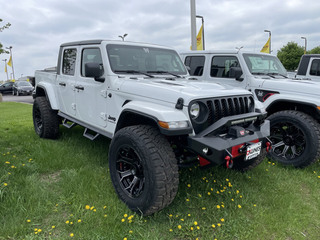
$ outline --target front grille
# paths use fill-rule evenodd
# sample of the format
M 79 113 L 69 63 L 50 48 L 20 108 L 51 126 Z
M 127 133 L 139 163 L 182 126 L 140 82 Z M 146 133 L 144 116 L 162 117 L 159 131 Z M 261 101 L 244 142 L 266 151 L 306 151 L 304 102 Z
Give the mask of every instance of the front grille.
M 192 123 L 196 133 L 201 131 L 216 122 L 220 119 L 224 117 L 231 116 L 248 113 L 254 111 L 254 107 L 253 100 L 252 96 L 231 96 L 233 97 L 206 99 L 196 100 L 196 102 L 200 102 L 207 107 L 207 115 L 205 121 L 197 121 L 197 119 L 193 120 L 192 119 Z

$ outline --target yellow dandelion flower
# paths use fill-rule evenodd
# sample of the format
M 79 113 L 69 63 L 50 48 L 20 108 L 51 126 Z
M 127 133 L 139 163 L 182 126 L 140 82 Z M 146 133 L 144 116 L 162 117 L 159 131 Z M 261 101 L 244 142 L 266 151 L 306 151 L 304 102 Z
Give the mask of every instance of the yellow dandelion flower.
M 206 208 L 204 207 L 202 207 L 202 210 L 206 210 Z
M 72 233 L 70 233 L 70 237 L 74 237 L 74 234 Z
M 134 232 L 130 230 L 129 233 L 132 234 Z
M 184 221 L 184 219 L 179 219 L 182 221 Z
M 125 219 L 120 220 L 123 222 L 125 222 Z
M 227 182 L 229 182 L 229 179 L 226 179 Z
M 105 214 L 104 217 L 107 217 L 107 214 Z
M 230 199 L 233 201 L 234 201 L 234 199 Z
M 90 210 L 93 210 L 94 208 L 94 206 L 90 207 Z
M 95 212 L 98 210 L 94 209 L 92 210 Z
M 13 165 L 10 167 L 13 169 L 16 167 Z
M 10 164 L 10 162 L 8 161 L 5 162 L 6 164 Z
M 9 184 L 5 183 L 2 185 L 6 186 Z
M 42 229 L 38 229 L 38 232 L 42 232 Z
M 220 192 L 218 191 L 215 193 L 220 194 Z
M 222 222 L 226 221 L 222 218 L 221 221 Z
M 220 206 L 223 208 L 226 206 L 222 205 Z
M 198 225 L 197 227 L 198 231 L 200 228 Z
M 202 197 L 202 195 L 200 194 L 197 195 L 200 197 Z
M 191 186 L 191 184 L 189 184 L 186 186 L 190 188 Z
M 217 208 L 220 209 L 220 205 L 217 205 Z
M 73 222 L 70 222 L 70 225 L 73 225 Z
M 238 205 L 238 208 L 242 208 L 241 205 Z
M 107 207 L 108 206 L 104 206 L 103 209 L 106 209 Z
M 193 231 L 193 229 L 195 228 L 191 227 L 190 230 Z
M 186 199 L 187 202 L 189 202 L 189 199 Z
M 216 225 L 212 224 L 212 228 L 215 228 L 215 226 Z
M 81 223 L 81 219 L 77 219 L 79 220 L 76 222 Z
M 68 219 L 65 223 L 68 224 L 69 224 L 69 223 Z
M 178 225 L 178 229 L 181 229 L 182 228 L 181 225 Z
M 255 207 L 256 207 L 256 204 L 252 205 Z
M 53 229 L 56 227 L 53 225 L 52 228 Z
M 240 198 L 242 198 L 242 195 L 240 195 Z
M 91 206 L 87 205 L 86 204 L 85 209 L 89 210 L 91 208 L 89 207 Z
M 194 225 L 197 225 L 198 224 L 196 220 L 194 223 Z
M 125 240 L 127 240 L 126 236 L 124 239 Z
M 209 193 L 208 191 L 208 195 L 211 195 L 210 191 Z
M 237 189 L 236 194 L 239 194 L 239 190 L 238 191 Z
M 29 219 L 26 221 L 29 223 L 32 221 Z
M 190 215 L 192 214 L 188 214 L 188 217 L 192 216 Z
M 212 188 L 209 190 L 213 191 L 215 189 Z
M 218 223 L 217 226 L 220 227 L 221 225 L 221 223 Z
M 169 217 L 172 217 L 174 215 L 170 214 Z
M 172 229 L 168 230 L 171 232 L 174 230 Z
M 33 230 L 36 232 L 39 230 L 36 228 Z
M 127 218 L 129 216 L 126 214 L 124 214 L 124 217 Z

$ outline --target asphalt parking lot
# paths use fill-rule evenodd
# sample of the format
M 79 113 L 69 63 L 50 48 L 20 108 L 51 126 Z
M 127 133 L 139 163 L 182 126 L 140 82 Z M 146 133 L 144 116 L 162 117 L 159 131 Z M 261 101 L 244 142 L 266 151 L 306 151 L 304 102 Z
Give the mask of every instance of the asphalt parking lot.
M 2 101 L 5 102 L 18 102 L 32 104 L 33 102 L 33 100 L 32 95 L 15 96 L 14 96 L 11 94 L 2 94 Z

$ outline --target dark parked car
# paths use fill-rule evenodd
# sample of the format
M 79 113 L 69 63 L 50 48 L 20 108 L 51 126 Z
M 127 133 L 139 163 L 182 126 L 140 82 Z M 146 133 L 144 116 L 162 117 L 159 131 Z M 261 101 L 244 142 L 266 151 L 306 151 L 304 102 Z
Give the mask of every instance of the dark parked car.
M 12 91 L 13 95 L 17 95 L 17 96 L 25 94 L 27 95 L 31 95 L 34 88 L 29 82 L 25 81 L 18 81 L 13 84 L 13 87 Z
M 1 85 L 0 86 L 0 92 L 1 94 L 6 93 L 12 93 L 12 90 L 14 82 L 7 82 Z

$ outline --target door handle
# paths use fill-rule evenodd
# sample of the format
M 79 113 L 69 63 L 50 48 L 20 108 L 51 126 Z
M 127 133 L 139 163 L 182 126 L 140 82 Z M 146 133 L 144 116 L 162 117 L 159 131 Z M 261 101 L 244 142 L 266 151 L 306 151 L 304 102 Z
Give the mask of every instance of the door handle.
M 59 85 L 64 86 L 66 86 L 66 83 L 64 82 L 59 82 Z
M 75 88 L 79 90 L 84 90 L 84 87 L 80 85 L 76 85 Z

